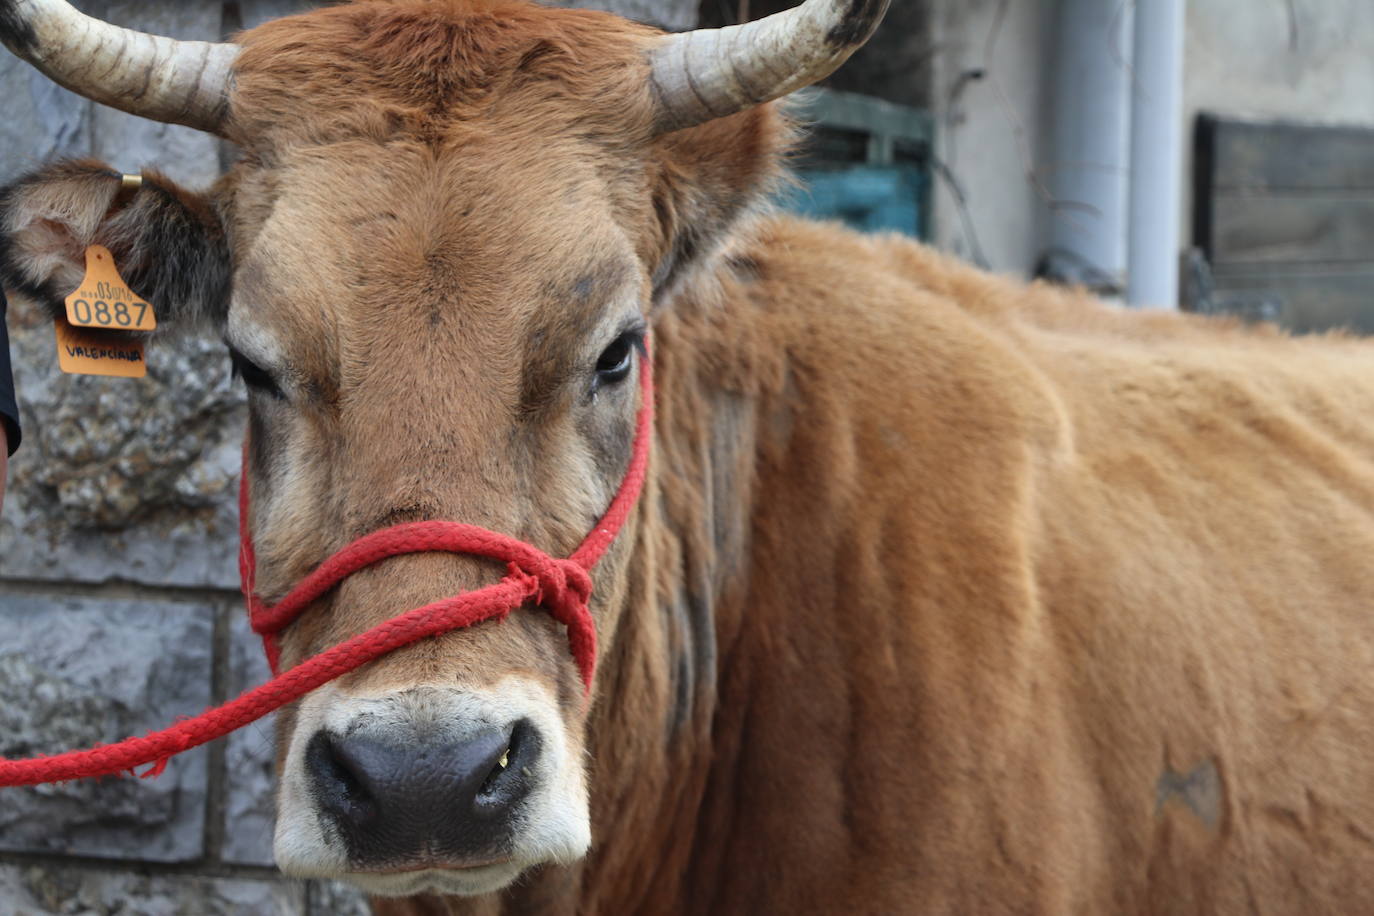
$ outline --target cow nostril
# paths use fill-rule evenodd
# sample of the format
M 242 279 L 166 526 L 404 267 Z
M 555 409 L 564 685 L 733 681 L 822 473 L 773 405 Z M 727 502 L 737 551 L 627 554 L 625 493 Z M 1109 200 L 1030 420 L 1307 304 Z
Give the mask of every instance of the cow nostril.
M 483 784 L 479 790 L 478 796 L 486 795 L 493 791 L 494 785 L 499 776 L 508 769 L 511 755 L 511 748 L 508 746 L 499 759 L 496 765 L 487 776 Z
M 532 782 L 534 764 L 538 754 L 538 740 L 537 733 L 528 721 L 521 719 L 514 724 L 505 749 L 488 774 L 473 801 L 473 813 L 478 816 L 491 816 L 504 813 L 528 791 Z
M 362 780 L 349 765 L 345 755 L 338 752 L 333 736 L 321 730 L 309 742 L 306 752 L 306 767 L 312 775 L 312 783 L 322 805 L 331 810 L 345 814 L 354 822 L 365 822 L 376 814 L 375 801 Z
M 537 783 L 541 739 L 537 729 L 526 719 L 499 728 L 483 723 L 460 739 L 437 738 L 386 741 L 358 731 L 340 737 L 320 730 L 308 742 L 304 761 L 311 791 L 321 813 L 329 818 L 348 848 L 350 859 L 363 864 L 393 865 L 399 861 L 426 861 L 445 856 L 454 858 L 491 857 L 508 853 L 518 808 Z

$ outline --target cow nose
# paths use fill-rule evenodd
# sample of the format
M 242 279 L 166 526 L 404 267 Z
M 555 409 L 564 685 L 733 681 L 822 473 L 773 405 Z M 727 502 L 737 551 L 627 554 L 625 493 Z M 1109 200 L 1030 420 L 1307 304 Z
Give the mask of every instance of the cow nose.
M 514 808 L 529 793 L 540 741 L 529 722 L 521 720 L 502 728 L 485 728 L 459 740 L 392 742 L 361 734 L 338 736 L 322 730 L 310 738 L 304 763 L 318 803 L 338 828 L 355 869 L 402 864 L 463 865 L 498 857 L 509 850 Z

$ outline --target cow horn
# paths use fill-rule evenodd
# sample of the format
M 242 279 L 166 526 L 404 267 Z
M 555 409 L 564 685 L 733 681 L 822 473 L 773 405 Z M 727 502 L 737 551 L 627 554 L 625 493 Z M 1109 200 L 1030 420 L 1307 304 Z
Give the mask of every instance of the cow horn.
M 176 40 L 119 27 L 82 14 L 64 0 L 0 0 L 0 40 L 14 53 L 63 86 L 87 98 L 147 118 L 218 133 L 227 113 L 232 66 L 238 52 L 237 45 Z
M 660 133 L 696 125 L 781 96 L 821 80 L 835 70 L 868 39 L 886 11 L 890 0 L 807 0 L 802 5 L 752 22 L 718 29 L 702 29 L 668 36 L 651 51 L 651 79 L 658 103 L 656 127 Z

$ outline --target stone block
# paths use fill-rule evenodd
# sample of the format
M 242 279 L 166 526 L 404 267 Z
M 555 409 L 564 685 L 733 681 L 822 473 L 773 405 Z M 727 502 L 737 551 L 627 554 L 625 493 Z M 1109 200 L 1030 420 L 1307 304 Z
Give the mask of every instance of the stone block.
M 10 484 L 0 524 L 0 577 L 87 582 L 122 580 L 153 584 L 237 588 L 237 491 L 246 398 L 242 386 L 231 380 L 223 344 L 209 335 L 184 337 L 150 345 L 148 378 L 132 380 L 65 375 L 57 366 L 53 327 L 32 304 L 16 298 L 10 308 L 11 347 L 25 439 L 10 465 Z
M 364 894 L 353 886 L 338 882 L 316 881 L 310 883 L 308 916 L 371 916 L 372 911 Z
M 274 716 L 269 716 L 229 736 L 226 753 L 224 859 L 232 863 L 270 866 L 274 864 L 272 847 L 275 804 L 275 741 Z M 250 629 L 245 610 L 237 605 L 230 610 L 229 690 L 231 697 L 266 681 L 270 675 L 259 638 Z
M 21 916 L 58 916 L 133 914 L 148 916 L 299 916 L 308 912 L 303 883 L 245 878 L 217 878 L 189 875 L 155 875 L 43 864 L 0 864 L 0 896 L 4 912 Z
M 239 7 L 241 12 L 242 28 L 247 29 L 255 27 L 267 21 L 302 12 L 323 5 L 311 0 L 240 0 Z
M 567 7 L 595 9 L 611 12 L 630 19 L 673 31 L 679 31 L 696 27 L 698 12 L 698 0 L 558 0 L 554 5 Z
M 25 62 L 7 52 L 0 55 L 0 84 L 5 100 L 5 117 L 0 118 L 0 178 L 0 183 L 34 169 L 54 158 L 87 155 L 90 151 L 89 115 L 91 103 L 59 87 Z
M 111 600 L 0 592 L 0 625 L 6 636 L 0 651 L 0 757 L 21 758 L 87 747 L 161 729 L 179 717 L 199 713 L 211 703 L 213 607 L 193 603 L 149 600 Z M 207 752 L 201 747 L 173 758 L 161 778 L 144 780 L 125 776 L 7 789 L 0 796 L 0 849 L 164 861 L 188 861 L 202 856 L 207 792 Z

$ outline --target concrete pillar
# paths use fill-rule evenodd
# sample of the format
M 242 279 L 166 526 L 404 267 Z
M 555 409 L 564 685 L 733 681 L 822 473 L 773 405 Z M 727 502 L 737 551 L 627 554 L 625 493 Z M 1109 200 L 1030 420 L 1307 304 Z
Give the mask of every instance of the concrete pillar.
M 1127 300 L 1132 306 L 1178 308 L 1179 209 L 1182 199 L 1182 137 L 1183 125 L 1182 94 L 1184 0 L 1136 0 L 1132 92 L 1129 242 Z
M 1054 199 L 1062 203 L 1051 215 L 1051 249 L 1047 254 L 1047 269 L 1053 276 L 1100 291 L 1119 293 L 1125 286 L 1127 259 L 1127 182 L 1130 140 L 1130 71 L 1132 6 L 1119 0 L 1060 0 L 1057 11 L 1054 84 L 1053 171 L 1047 177 Z

